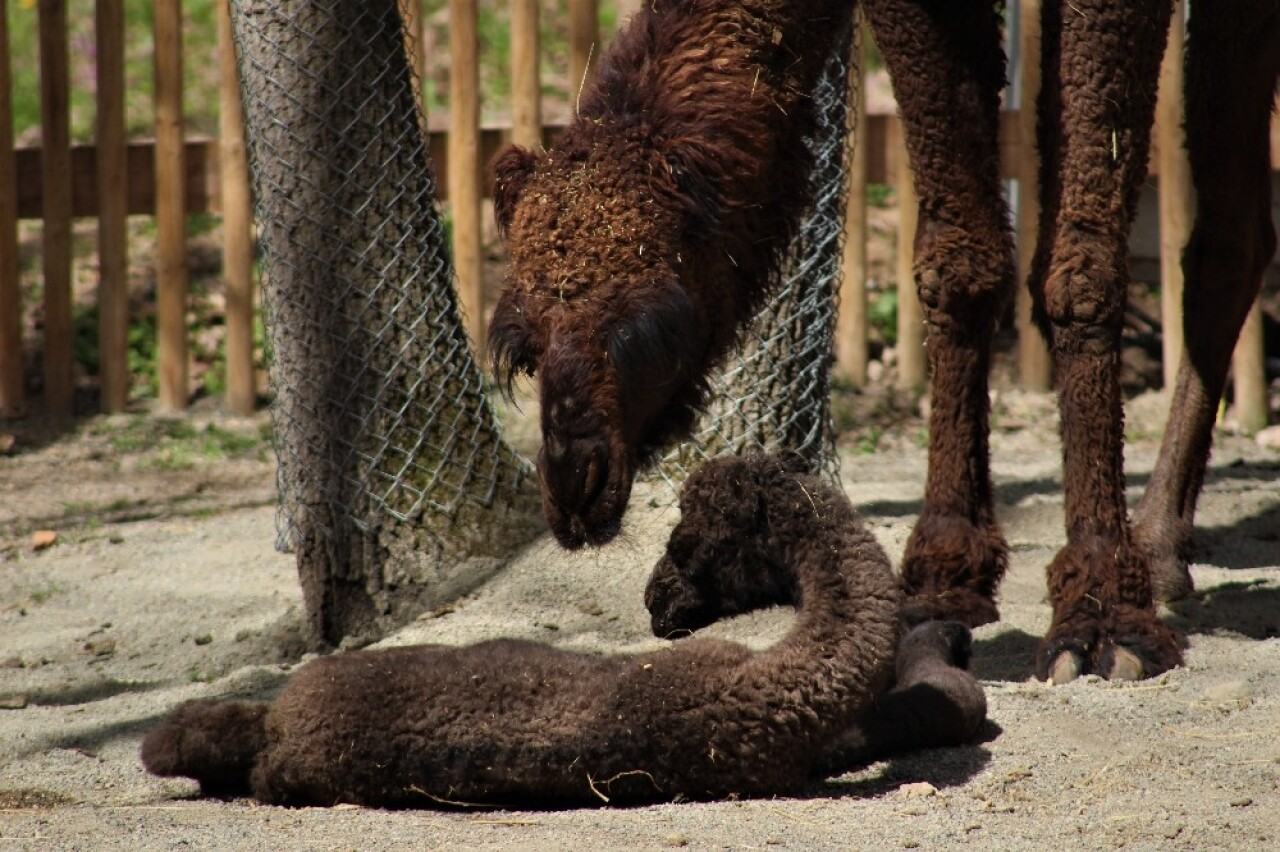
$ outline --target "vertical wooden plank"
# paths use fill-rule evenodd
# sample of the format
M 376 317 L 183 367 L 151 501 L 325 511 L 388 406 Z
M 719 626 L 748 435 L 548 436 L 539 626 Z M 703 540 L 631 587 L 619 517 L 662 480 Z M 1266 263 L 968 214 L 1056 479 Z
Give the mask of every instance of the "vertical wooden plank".
M 182 16 L 180 0 L 154 0 L 155 84 L 155 175 L 156 185 L 158 324 L 159 403 L 162 409 L 173 412 L 185 409 L 188 400 L 186 321 L 188 282 L 187 278 L 185 234 L 185 185 L 182 116 Z
M 8 4 L 0 2 L 0 417 L 18 417 L 25 409 L 25 398 L 22 341 L 22 319 L 17 237 L 17 197 L 12 188 L 16 185 L 13 139 L 11 64 L 9 53 Z
M 1017 360 L 1020 383 L 1029 390 L 1048 391 L 1052 384 L 1052 362 L 1046 342 L 1032 319 L 1032 304 L 1027 282 L 1036 246 L 1040 212 L 1039 197 L 1039 160 L 1036 142 L 1036 102 L 1041 85 L 1040 0 L 1020 0 L 1018 9 L 1019 31 L 1019 110 L 1018 121 L 1020 140 L 1016 167 L 1017 195 L 1016 243 L 1018 272 L 1015 300 L 1015 311 L 1018 342 Z
M 73 350 L 71 268 L 71 166 L 69 128 L 69 89 L 66 0 L 39 0 L 40 84 L 41 89 L 44 283 L 44 357 L 45 405 L 54 416 L 71 415 L 73 401 Z
M 914 188 L 901 120 L 896 116 L 889 126 L 890 151 L 893 157 L 894 169 L 893 173 L 899 208 L 899 227 L 897 247 L 898 310 L 897 329 L 898 384 L 902 388 L 915 391 L 923 389 L 927 376 L 927 369 L 924 342 L 923 316 L 914 279 L 914 245 L 918 220 L 918 200 Z
M 1174 8 L 1169 30 L 1169 40 L 1161 66 L 1156 114 L 1156 155 L 1158 159 L 1158 197 L 1160 241 L 1162 344 L 1164 388 L 1173 389 L 1183 349 L 1184 335 L 1182 308 L 1184 283 L 1181 256 L 1189 236 L 1193 215 L 1193 194 L 1188 156 L 1184 146 L 1183 58 L 1185 34 L 1183 1 L 1179 0 Z
M 868 305 L 866 287 L 867 259 L 867 166 L 866 103 L 863 70 L 863 45 L 866 34 L 859 34 L 853 42 L 849 73 L 849 107 L 851 117 L 851 149 L 846 181 L 847 200 L 843 239 L 842 274 L 836 340 L 836 373 L 855 387 L 864 387 L 867 381 L 868 351 Z
M 451 53 L 450 108 L 451 116 L 448 143 L 448 183 L 450 208 L 452 213 L 454 260 L 457 272 L 460 302 L 476 353 L 483 352 L 485 333 L 485 314 L 481 246 L 481 192 L 479 154 L 479 94 L 477 8 L 477 0 L 449 0 Z
M 244 131 L 244 120 L 228 2 L 216 2 L 217 44 L 220 73 L 219 136 L 220 189 L 223 232 L 223 273 L 226 289 L 226 328 L 225 353 L 228 407 L 235 413 L 248 414 L 254 410 L 256 399 L 255 376 L 253 366 L 253 291 L 252 210 Z
M 105 412 L 123 411 L 127 403 L 129 386 L 128 351 L 127 203 L 128 199 L 124 96 L 124 25 L 123 0 L 97 0 L 95 22 L 97 58 L 97 119 L 96 128 L 98 207 L 98 244 L 100 259 L 100 273 L 98 289 L 99 323 L 100 405 Z
M 539 62 L 539 0 L 511 0 L 511 24 L 512 102 L 513 142 L 526 148 L 537 149 L 541 146 L 541 108 Z
M 1239 426 L 1245 433 L 1253 434 L 1268 426 L 1269 398 L 1265 367 L 1263 318 L 1259 304 L 1256 300 L 1244 323 L 1233 354 L 1232 377 L 1236 415 Z
M 598 56 L 599 47 L 598 0 L 569 0 L 568 6 L 570 19 L 569 23 L 570 61 L 569 74 L 570 96 L 574 107 L 575 115 L 581 93 L 589 83 L 590 72 Z

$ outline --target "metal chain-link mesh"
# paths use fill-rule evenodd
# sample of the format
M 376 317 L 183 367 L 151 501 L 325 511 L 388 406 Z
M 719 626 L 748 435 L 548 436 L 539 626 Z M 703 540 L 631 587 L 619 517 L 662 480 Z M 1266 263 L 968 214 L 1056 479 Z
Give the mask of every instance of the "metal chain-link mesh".
M 856 27 L 851 27 L 828 62 L 814 93 L 818 126 L 808 143 L 814 155 L 813 201 L 794 242 L 777 291 L 762 307 L 744 334 L 739 352 L 712 378 L 709 408 L 696 425 L 693 439 L 667 453 L 656 472 L 674 488 L 703 460 L 717 455 L 788 449 L 797 451 L 809 461 L 811 468 L 839 481 L 829 400 L 829 382 L 837 302 L 841 279 L 842 228 L 846 209 L 846 170 L 850 153 L 850 121 L 859 75 L 851 72 Z
M 403 25 L 395 3 L 316 0 L 302 6 L 318 16 L 251 0 L 235 0 L 236 34 L 243 62 L 271 62 L 251 66 L 263 88 L 245 87 L 246 115 L 259 115 L 249 140 L 267 263 L 264 302 L 273 366 L 280 500 L 279 545 L 293 545 L 300 525 L 352 523 L 364 533 L 381 518 L 420 522 L 427 512 L 450 518 L 464 503 L 488 506 L 503 489 L 518 490 L 532 468 L 502 442 L 460 319 L 446 234 L 435 206 L 435 185 L 427 161 L 416 80 L 405 70 Z M 712 381 L 712 400 L 691 441 L 671 452 L 657 470 L 674 488 L 704 457 L 750 450 L 795 449 L 833 478 L 837 468 L 828 398 L 845 195 L 844 168 L 849 140 L 851 30 L 829 62 L 815 94 L 820 127 L 813 137 L 815 198 L 789 257 L 781 286 L 744 335 L 741 349 Z M 323 302 L 300 307 L 276 287 L 280 279 L 301 276 L 324 284 L 311 289 Z M 284 202 L 264 217 L 263 194 Z M 425 166 L 408 170 L 394 166 L 407 160 Z
M 395 2 L 365 3 L 338 0 L 300 4 L 303 12 L 237 0 L 237 38 L 249 77 L 264 84 L 244 87 L 246 114 L 260 116 L 247 143 L 255 174 L 266 263 L 264 307 L 272 354 L 280 496 L 279 547 L 291 547 L 300 523 L 354 523 L 362 532 L 382 518 L 418 522 L 426 512 L 452 517 L 463 502 L 489 506 L 500 488 L 517 489 L 531 468 L 502 442 L 459 314 L 446 231 L 435 205 L 436 189 L 421 128 L 420 101 L 405 58 L 401 15 Z M 279 291 L 282 280 L 302 277 L 324 304 L 299 307 L 296 290 Z M 307 511 L 319 500 L 328 505 L 326 514 Z M 315 424 L 332 424 L 321 435 Z

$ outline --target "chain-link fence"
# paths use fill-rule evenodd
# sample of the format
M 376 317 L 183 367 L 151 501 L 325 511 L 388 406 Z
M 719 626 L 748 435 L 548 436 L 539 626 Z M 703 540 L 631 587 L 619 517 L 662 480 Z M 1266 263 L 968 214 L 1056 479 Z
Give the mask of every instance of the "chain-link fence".
M 235 0 L 233 17 L 264 266 L 264 300 L 275 400 L 281 544 L 296 549 L 306 602 L 316 633 L 331 642 L 355 634 L 376 634 L 476 584 L 536 528 L 536 498 L 529 484 L 529 466 L 503 443 L 465 333 L 452 284 L 453 273 L 420 119 L 420 107 L 405 53 L 402 18 L 395 0 L 314 0 L 285 4 L 263 0 Z
M 459 315 L 448 248 L 422 131 L 420 103 L 404 49 L 403 23 L 396 0 L 320 0 L 283 4 L 260 0 L 234 0 L 233 9 L 258 219 L 265 258 L 264 301 L 272 362 L 279 471 L 281 544 L 324 555 L 337 581 L 369 585 L 370 563 L 379 569 L 379 588 L 417 582 L 393 562 L 412 561 L 438 585 L 442 552 L 465 559 L 510 545 L 510 536 L 495 535 L 484 512 L 529 504 L 529 463 L 507 448 L 498 430 Z M 673 452 L 659 469 L 674 485 L 700 457 L 752 448 L 794 448 L 828 472 L 835 466 L 827 396 L 844 196 L 850 42 L 845 38 L 816 91 L 822 128 L 814 137 L 816 201 L 792 252 L 784 284 L 745 337 L 744 348 L 715 381 L 716 398 L 692 443 Z

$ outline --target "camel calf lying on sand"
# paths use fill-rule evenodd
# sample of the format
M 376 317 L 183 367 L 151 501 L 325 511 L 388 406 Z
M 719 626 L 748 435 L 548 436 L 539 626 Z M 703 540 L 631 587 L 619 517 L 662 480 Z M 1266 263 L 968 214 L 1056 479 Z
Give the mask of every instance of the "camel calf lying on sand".
M 533 642 L 500 639 L 466 647 L 418 646 L 333 655 L 304 665 L 273 702 L 195 701 L 180 706 L 143 739 L 142 762 L 156 775 L 194 777 L 209 794 L 249 793 L 267 803 L 326 806 L 341 802 L 390 807 L 432 807 L 462 804 L 615 804 L 794 793 L 820 773 L 839 771 L 848 761 L 915 745 L 958 744 L 970 738 L 986 716 L 982 689 L 966 671 L 969 632 L 962 625 L 927 621 L 899 641 L 901 594 L 886 557 L 840 493 L 786 461 L 759 456 L 711 461 L 689 478 L 682 499 L 682 515 L 650 587 L 693 588 L 706 609 L 717 607 L 716 594 L 756 581 L 787 585 L 798 610 L 795 625 L 777 645 L 759 654 L 730 641 L 691 638 L 650 654 L 607 657 L 563 651 Z M 648 595 L 655 622 L 678 624 L 688 595 Z M 751 608 L 750 602 L 726 603 L 723 612 Z M 891 689 L 897 648 L 897 685 Z

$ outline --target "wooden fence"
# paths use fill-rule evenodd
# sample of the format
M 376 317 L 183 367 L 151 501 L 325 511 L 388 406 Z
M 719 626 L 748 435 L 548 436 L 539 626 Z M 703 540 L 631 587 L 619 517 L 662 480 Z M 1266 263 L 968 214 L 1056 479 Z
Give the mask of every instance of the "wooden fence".
M 187 213 L 218 212 L 223 217 L 223 259 L 227 293 L 227 400 L 235 412 L 251 411 L 256 397 L 252 364 L 252 225 L 242 121 L 226 3 L 217 2 L 221 82 L 219 139 L 183 138 L 181 4 L 172 0 L 155 2 L 155 139 L 129 142 L 124 133 L 123 0 L 96 0 L 97 127 L 93 146 L 69 144 L 66 1 L 41 0 L 39 7 L 42 122 L 41 147 L 13 150 L 8 14 L 0 2 L 0 416 L 25 409 L 16 227 L 18 218 L 43 219 L 44 407 L 56 415 L 70 412 L 72 395 L 71 222 L 74 216 L 98 219 L 101 401 L 104 411 L 118 411 L 127 404 L 127 215 L 154 214 L 159 238 L 156 253 L 159 403 L 169 411 L 187 406 L 187 282 L 184 220 Z M 503 143 L 549 144 L 560 131 L 540 119 L 539 0 L 511 0 L 512 125 L 504 128 L 480 127 L 477 0 L 449 0 L 451 65 L 448 132 L 430 132 L 430 150 L 452 211 L 458 289 L 473 341 L 484 340 L 481 226 L 484 165 Z M 897 117 L 858 112 L 850 195 L 836 369 L 855 385 L 865 382 L 867 365 L 866 186 L 875 183 L 892 183 L 899 197 L 899 374 L 904 386 L 923 387 L 926 370 L 919 309 L 910 272 L 916 210 Z M 1190 191 L 1181 132 L 1180 89 L 1182 26 L 1178 15 L 1165 67 L 1151 170 L 1159 175 L 1166 384 L 1181 348 L 1179 255 L 1190 225 Z M 1035 228 L 1034 110 L 1037 62 L 1036 0 L 1022 0 L 1014 6 L 1021 62 L 1020 105 L 1001 116 L 1001 166 L 1005 177 L 1018 179 L 1017 224 L 1020 269 L 1026 270 Z M 1236 353 L 1235 383 L 1241 421 L 1250 429 L 1265 425 L 1267 410 L 1259 321 L 1256 309 Z M 571 96 L 588 81 L 599 38 L 597 0 L 568 0 Z M 1030 330 L 1025 296 L 1019 295 L 1020 380 L 1030 387 L 1048 389 L 1050 363 L 1040 336 Z M 419 3 L 409 0 L 410 57 L 421 68 Z M 1279 123 L 1272 130 L 1272 151 L 1280 152 Z

